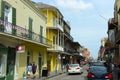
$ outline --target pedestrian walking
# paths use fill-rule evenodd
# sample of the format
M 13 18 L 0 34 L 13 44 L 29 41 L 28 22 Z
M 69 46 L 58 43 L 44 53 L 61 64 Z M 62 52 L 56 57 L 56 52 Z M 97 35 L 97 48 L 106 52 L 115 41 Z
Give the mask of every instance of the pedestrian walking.
M 35 78 L 36 71 L 37 69 L 37 64 L 36 66 L 35 62 L 33 62 L 32 67 L 33 78 Z
M 32 64 L 30 62 L 27 67 L 27 76 L 30 77 L 31 75 L 32 68 Z
M 66 66 L 66 70 L 68 73 L 69 64 L 67 62 Z

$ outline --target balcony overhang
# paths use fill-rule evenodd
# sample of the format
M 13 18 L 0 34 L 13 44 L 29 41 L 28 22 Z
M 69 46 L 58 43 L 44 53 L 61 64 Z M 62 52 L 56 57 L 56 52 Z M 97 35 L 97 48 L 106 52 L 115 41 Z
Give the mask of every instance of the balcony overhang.
M 25 39 L 15 36 L 9 35 L 10 34 L 5 34 L 0 32 L 0 37 L 3 38 L 7 37 L 9 39 L 6 39 L 12 42 L 14 41 L 16 42 L 13 42 L 18 44 L 20 42 L 21 43 L 28 42 L 34 44 L 40 45 L 48 48 L 52 46 L 48 45 L 36 42 L 31 40 Z
M 56 50 L 46 50 L 49 52 L 54 52 L 59 53 L 65 55 L 72 55 L 72 54 L 67 52 Z
M 50 27 L 52 26 L 48 26 L 45 28 L 55 30 L 59 30 L 63 32 L 63 28 L 59 25 L 60 26 L 54 26 Z
M 4 21 L 0 19 L 0 35 L 6 37 L 15 38 L 13 39 L 20 40 L 26 42 L 28 42 L 43 46 L 47 47 L 51 47 L 52 45 L 51 46 L 52 41 L 49 40 L 43 36 L 40 35 L 34 32 L 28 30 L 24 28 L 17 25 L 14 25 L 9 22 Z
M 108 30 L 113 29 L 116 27 L 117 27 L 118 23 L 114 18 L 110 19 L 109 18 L 108 25 Z

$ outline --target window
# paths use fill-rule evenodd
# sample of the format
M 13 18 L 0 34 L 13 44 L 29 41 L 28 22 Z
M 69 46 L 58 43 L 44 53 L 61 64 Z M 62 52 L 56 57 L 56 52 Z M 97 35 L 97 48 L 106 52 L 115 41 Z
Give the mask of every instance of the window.
M 30 62 L 30 52 L 28 50 L 27 57 L 27 64 L 31 63 Z
M 5 10 L 4 14 L 5 12 L 4 20 L 8 22 L 8 17 L 10 13 L 10 6 L 6 5 L 5 6 Z
M 40 35 L 43 36 L 43 28 L 44 27 L 40 26 Z

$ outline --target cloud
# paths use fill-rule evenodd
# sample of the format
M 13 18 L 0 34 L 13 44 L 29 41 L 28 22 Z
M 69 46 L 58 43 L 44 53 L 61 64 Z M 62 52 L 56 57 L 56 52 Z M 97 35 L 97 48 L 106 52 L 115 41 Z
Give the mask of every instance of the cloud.
M 86 10 L 94 8 L 93 7 L 92 3 L 86 3 L 82 0 L 55 0 L 56 7 L 57 6 L 58 6 L 65 9 L 73 11 L 81 11 Z

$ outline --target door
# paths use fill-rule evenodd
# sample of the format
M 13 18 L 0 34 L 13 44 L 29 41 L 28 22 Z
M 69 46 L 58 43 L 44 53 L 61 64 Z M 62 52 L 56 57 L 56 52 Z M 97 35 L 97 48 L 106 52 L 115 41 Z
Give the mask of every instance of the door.
M 41 73 L 42 65 L 42 61 L 41 54 L 39 52 L 38 62 L 39 68 L 38 66 L 39 72 L 39 79 L 41 77 Z
M 14 72 L 15 64 L 15 60 L 16 52 L 15 54 L 16 49 L 11 47 L 8 47 L 8 51 L 7 60 L 7 71 L 6 80 L 14 80 Z
M 0 80 L 6 80 L 5 77 L 6 71 L 7 59 L 7 51 L 8 53 L 7 48 L 3 47 L 2 48 L 0 43 Z M 3 75 L 4 75 L 4 76 L 3 77 Z

